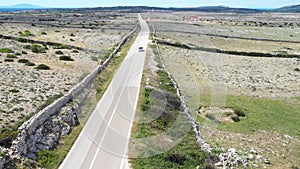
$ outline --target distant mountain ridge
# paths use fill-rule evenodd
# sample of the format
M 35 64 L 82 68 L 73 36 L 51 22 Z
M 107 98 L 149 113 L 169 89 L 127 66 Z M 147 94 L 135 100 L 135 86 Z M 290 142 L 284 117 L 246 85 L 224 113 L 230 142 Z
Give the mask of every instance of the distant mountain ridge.
M 282 12 L 294 12 L 299 13 L 300 11 L 300 4 L 296 5 L 292 5 L 283 7 L 276 9 L 275 10 L 275 11 Z
M 159 10 L 180 11 L 191 11 L 210 12 L 230 12 L 245 13 L 249 13 L 260 12 L 263 10 L 256 9 L 238 8 L 232 8 L 224 6 L 212 6 L 194 7 L 186 8 L 168 7 L 169 8 L 163 7 L 159 7 L 141 6 L 117 6 L 115 7 L 103 7 L 87 8 L 82 8 L 85 9 L 108 10 L 119 10 L 136 11 L 140 11 Z
M 183 8 L 179 8 L 171 7 L 167 8 L 163 7 L 159 7 L 141 6 L 126 6 L 106 7 L 86 8 L 82 8 L 85 9 L 89 9 L 94 10 L 92 9 L 99 10 L 124 10 L 137 12 L 141 11 L 158 10 L 178 11 L 186 11 L 205 12 L 213 12 L 220 13 L 224 12 L 224 13 L 228 12 L 235 13 L 250 13 L 269 12 L 288 12 L 295 13 L 300 12 L 300 5 L 296 5 L 292 6 L 289 6 L 276 9 L 261 9 L 241 8 L 233 8 L 225 6 L 205 6 L 199 7 Z
M 298 5 L 287 6 L 275 9 L 262 9 L 240 8 L 234 8 L 226 6 L 209 6 L 193 7 L 189 8 L 177 7 L 161 7 L 139 6 L 125 6 L 105 7 L 83 8 L 67 8 L 65 9 L 77 10 L 100 10 L 104 11 L 111 10 L 121 10 L 135 12 L 139 12 L 153 10 L 158 10 L 179 11 L 185 11 L 206 12 L 213 12 L 220 13 L 224 12 L 224 13 L 228 12 L 235 13 L 249 13 L 270 12 L 279 12 L 296 13 L 300 13 L 300 4 Z M 36 6 L 38 5 L 26 4 L 16 4 L 18 5 L 6 6 L 0 6 L 0 10 L 3 9 L 46 9 L 46 7 Z M 55 9 L 59 9 L 64 10 L 64 9 L 58 8 Z
M 6 6 L 0 6 L 0 8 L 5 8 L 8 9 L 6 8 L 17 9 L 38 9 L 45 8 L 45 7 L 29 4 L 16 4 L 18 5 Z

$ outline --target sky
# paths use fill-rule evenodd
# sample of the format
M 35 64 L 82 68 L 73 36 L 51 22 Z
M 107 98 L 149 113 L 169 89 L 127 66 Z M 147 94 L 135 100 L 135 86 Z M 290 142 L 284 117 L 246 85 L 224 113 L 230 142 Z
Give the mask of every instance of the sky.
M 23 4 L 23 3 L 36 5 L 46 7 L 59 7 L 63 8 L 72 7 L 98 7 L 103 6 L 101 7 L 114 6 L 142 6 L 165 7 L 190 7 L 209 6 L 213 6 L 222 5 L 232 7 L 256 8 L 278 8 L 284 6 L 291 5 L 300 4 L 300 0 L 0 0 L 0 6 L 8 6 L 18 4 Z

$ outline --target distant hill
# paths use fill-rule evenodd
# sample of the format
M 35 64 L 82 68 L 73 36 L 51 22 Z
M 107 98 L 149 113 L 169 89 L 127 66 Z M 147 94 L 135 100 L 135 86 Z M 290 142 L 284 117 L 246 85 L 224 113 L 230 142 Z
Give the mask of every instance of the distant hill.
M 300 13 L 300 3 L 299 5 L 295 5 L 287 6 L 280 8 L 274 10 L 274 11 L 281 12 L 287 12 Z
M 231 13 L 250 13 L 271 12 L 279 12 L 296 13 L 300 13 L 300 3 L 299 5 L 287 6 L 276 9 L 260 9 L 238 8 L 233 8 L 225 6 L 205 6 L 201 7 L 181 8 L 177 8 L 173 7 L 167 8 L 160 7 L 138 6 L 124 6 L 106 7 L 84 8 L 70 8 L 62 9 L 64 8 L 50 9 L 51 10 L 71 10 L 82 11 L 86 10 L 91 11 L 95 10 L 104 11 L 113 11 L 117 10 L 117 11 L 138 12 L 142 12 L 154 10 L 169 11 L 185 11 L 206 12 L 226 13 L 230 12 Z M 19 5 L 7 6 L 0 6 L 0 12 L 3 11 L 8 10 L 8 11 L 12 9 L 15 10 L 15 9 L 19 10 L 28 9 L 47 9 L 44 7 L 38 6 L 30 4 L 17 4 Z
M 262 10 L 256 9 L 240 8 L 233 8 L 225 6 L 202 6 L 204 7 L 190 8 L 180 8 L 177 10 L 185 10 L 192 11 L 209 12 L 226 12 L 243 13 L 249 13 L 258 12 L 262 12 Z M 175 10 L 177 9 L 175 8 L 174 8 Z
M 115 7 L 105 7 L 87 8 L 84 9 L 108 10 L 122 10 L 136 12 L 153 10 L 157 10 L 176 11 L 190 11 L 209 12 L 225 12 L 244 13 L 249 13 L 262 12 L 262 10 L 256 9 L 238 8 L 232 8 L 224 6 L 212 6 L 202 7 L 184 8 L 176 8 L 172 7 L 168 8 L 158 7 L 140 6 L 119 6 Z
M 6 6 L 0 6 L 0 8 L 9 9 L 41 9 L 45 7 L 43 7 L 30 4 L 16 4 L 18 5 Z

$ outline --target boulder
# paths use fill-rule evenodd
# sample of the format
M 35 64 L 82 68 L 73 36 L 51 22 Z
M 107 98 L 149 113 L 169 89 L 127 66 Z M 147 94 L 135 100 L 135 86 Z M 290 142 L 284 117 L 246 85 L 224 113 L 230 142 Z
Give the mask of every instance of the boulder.
M 78 118 L 77 119 L 77 115 L 79 112 L 79 108 L 77 104 L 76 104 L 71 107 L 67 107 L 63 109 L 62 110 L 59 116 L 62 120 L 71 126 L 76 126 L 80 124 Z
M 29 153 L 28 155 L 27 153 L 27 158 L 31 159 L 35 161 L 37 160 L 37 156 L 33 153 Z
M 71 130 L 71 128 L 68 124 L 64 124 L 66 125 L 62 128 L 61 133 L 62 136 L 70 134 Z

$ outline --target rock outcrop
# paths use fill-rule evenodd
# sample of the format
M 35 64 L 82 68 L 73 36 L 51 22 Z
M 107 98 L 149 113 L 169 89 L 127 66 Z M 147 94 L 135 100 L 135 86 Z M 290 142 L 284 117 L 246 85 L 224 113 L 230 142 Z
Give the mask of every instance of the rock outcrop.
M 39 126 L 36 131 L 32 134 L 24 137 L 26 133 L 22 134 L 22 137 L 18 137 L 17 141 L 14 141 L 12 148 L 18 152 L 22 152 L 25 157 L 35 160 L 37 159 L 36 153 L 40 150 L 49 149 L 54 149 L 58 143 L 61 136 L 69 134 L 72 126 L 76 126 L 80 124 L 76 115 L 80 112 L 78 104 L 74 104 L 63 108 L 60 113 L 49 118 L 45 120 L 44 125 Z
M 16 164 L 14 163 L 12 158 L 11 157 L 12 153 L 13 153 L 10 149 L 6 148 L 0 147 L 0 169 L 11 169 L 18 168 L 14 165 Z

